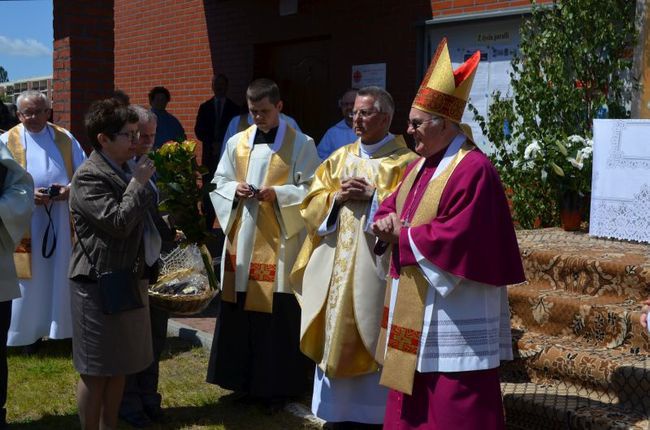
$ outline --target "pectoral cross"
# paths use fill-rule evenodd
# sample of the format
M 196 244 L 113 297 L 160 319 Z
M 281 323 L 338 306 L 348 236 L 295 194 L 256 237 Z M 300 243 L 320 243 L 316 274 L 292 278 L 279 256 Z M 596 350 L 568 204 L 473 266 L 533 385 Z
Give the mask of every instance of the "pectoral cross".
M 402 227 L 406 227 L 406 228 L 410 227 L 410 222 L 405 219 L 404 219 L 400 220 L 400 221 L 402 225 Z

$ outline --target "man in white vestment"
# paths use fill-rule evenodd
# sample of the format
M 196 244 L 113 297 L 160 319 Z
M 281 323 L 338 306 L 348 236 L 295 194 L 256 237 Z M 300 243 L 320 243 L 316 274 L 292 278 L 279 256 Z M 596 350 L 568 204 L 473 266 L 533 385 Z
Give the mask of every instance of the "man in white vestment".
M 353 105 L 353 127 L 360 139 L 337 150 L 321 164 L 302 206 L 302 215 L 310 235 L 303 246 L 291 277 L 299 287 L 302 280 L 301 351 L 317 363 L 312 400 L 312 413 L 330 423 L 333 429 L 382 427 L 388 389 L 379 385 L 379 367 L 374 358 L 382 316 L 386 282 L 384 272 L 372 251 L 376 238 L 369 229 L 375 210 L 399 183 L 408 163 L 417 157 L 406 145 L 402 137 L 388 133 L 394 110 L 394 103 L 389 93 L 378 87 L 367 87 L 359 90 Z
M 22 298 L 13 301 L 11 325 L 9 330 L 7 345 L 12 346 L 32 345 L 44 337 L 55 339 L 70 338 L 72 334 L 68 277 L 68 265 L 71 253 L 71 240 L 68 202 L 69 186 L 73 173 L 87 157 L 78 142 L 67 130 L 47 122 L 50 114 L 50 102 L 44 94 L 32 90 L 21 93 L 17 100 L 18 116 L 21 123 L 0 136 L 0 141 L 7 146 L 16 161 L 32 175 L 34 182 L 34 201 L 36 205 L 32 216 L 30 229 L 16 249 L 14 254 Z
M 7 427 L 5 406 L 7 398 L 7 376 L 8 376 L 6 339 L 11 319 L 12 300 L 20 296 L 20 290 L 13 259 L 13 251 L 22 238 L 29 225 L 32 211 L 34 206 L 33 194 L 34 190 L 32 178 L 13 158 L 4 144 L 0 144 L 0 274 L 0 337 L 0 430 Z
M 348 89 L 338 101 L 338 105 L 341 110 L 342 120 L 329 128 L 323 136 L 317 147 L 319 157 L 323 160 L 327 159 L 334 151 L 343 146 L 351 143 L 355 141 L 357 136 L 353 128 L 353 122 L 352 113 L 357 93 L 357 89 Z
M 313 140 L 295 129 L 280 118 L 282 103 L 277 85 L 269 79 L 259 79 L 252 82 L 247 89 L 247 104 L 255 124 L 228 140 L 225 151 L 218 165 L 213 182 L 217 185 L 211 196 L 218 220 L 226 236 L 221 267 L 222 293 L 208 371 L 207 381 L 235 391 L 235 398 L 261 401 L 269 412 L 275 412 L 288 398 L 300 396 L 307 390 L 310 362 L 299 350 L 300 309 L 289 284 L 288 277 L 305 235 L 304 225 L 300 213 L 300 206 L 312 180 L 315 170 L 320 163 Z

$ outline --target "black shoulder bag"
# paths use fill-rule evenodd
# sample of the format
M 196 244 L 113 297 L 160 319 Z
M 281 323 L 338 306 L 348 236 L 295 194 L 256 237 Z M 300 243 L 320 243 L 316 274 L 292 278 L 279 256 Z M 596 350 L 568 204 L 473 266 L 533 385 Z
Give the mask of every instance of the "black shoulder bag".
M 83 251 L 91 266 L 91 268 L 97 278 L 103 314 L 110 315 L 144 307 L 139 288 L 136 270 L 137 264 L 131 269 L 123 269 L 99 273 L 85 248 L 77 231 L 75 223 L 73 222 L 73 227 L 79 243 Z

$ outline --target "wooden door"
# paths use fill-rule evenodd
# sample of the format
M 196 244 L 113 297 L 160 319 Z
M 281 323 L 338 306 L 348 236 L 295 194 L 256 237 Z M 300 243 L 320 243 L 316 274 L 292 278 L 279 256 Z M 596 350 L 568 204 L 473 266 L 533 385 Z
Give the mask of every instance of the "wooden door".
M 321 37 L 266 44 L 255 45 L 254 77 L 258 78 L 266 77 L 274 80 L 279 86 L 284 105 L 283 112 L 296 120 L 303 132 L 314 138 L 317 144 L 327 128 L 337 121 L 336 100 L 338 96 L 330 90 L 330 75 L 329 70 L 330 64 L 329 37 Z

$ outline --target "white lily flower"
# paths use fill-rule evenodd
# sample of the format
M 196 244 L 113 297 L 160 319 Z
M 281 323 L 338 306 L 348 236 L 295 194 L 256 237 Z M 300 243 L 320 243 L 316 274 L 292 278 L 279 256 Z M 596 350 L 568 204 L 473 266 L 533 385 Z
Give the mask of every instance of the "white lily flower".
M 575 167 L 580 170 L 582 169 L 584 165 L 584 161 L 583 156 L 581 151 L 578 151 L 575 158 L 567 157 L 567 161 L 568 161 Z
M 580 170 L 583 168 L 583 163 L 579 162 L 576 159 L 572 158 L 568 158 L 567 160 L 575 167 Z
M 583 144 L 585 143 L 585 139 L 582 137 L 578 135 L 571 135 L 567 139 L 570 144 Z
M 522 164 L 522 169 L 525 170 L 529 170 L 533 169 L 535 165 L 535 161 L 534 160 L 530 160 Z
M 535 157 L 541 152 L 541 148 L 537 140 L 534 140 L 525 148 L 524 153 L 524 158 L 526 159 L 530 159 Z
M 586 159 L 590 158 L 593 152 L 593 148 L 590 146 L 586 146 L 580 150 L 579 151 L 582 157 L 582 158 Z

